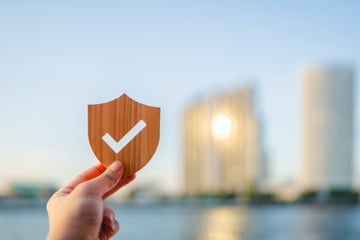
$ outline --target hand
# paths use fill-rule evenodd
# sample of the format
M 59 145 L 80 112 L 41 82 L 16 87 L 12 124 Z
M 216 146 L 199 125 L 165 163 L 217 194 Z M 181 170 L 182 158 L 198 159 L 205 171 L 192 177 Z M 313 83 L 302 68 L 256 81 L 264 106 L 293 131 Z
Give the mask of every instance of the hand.
M 49 219 L 49 226 L 48 240 L 82 240 L 93 239 L 106 240 L 116 234 L 119 229 L 119 224 L 115 217 L 115 213 L 110 207 L 105 205 L 103 200 L 115 192 L 123 186 L 135 179 L 135 174 L 125 179 L 121 179 L 123 172 L 123 164 L 119 161 L 114 161 L 107 169 L 100 164 L 92 167 L 80 174 L 68 184 L 56 192 L 49 200 L 47 204 L 47 208 Z

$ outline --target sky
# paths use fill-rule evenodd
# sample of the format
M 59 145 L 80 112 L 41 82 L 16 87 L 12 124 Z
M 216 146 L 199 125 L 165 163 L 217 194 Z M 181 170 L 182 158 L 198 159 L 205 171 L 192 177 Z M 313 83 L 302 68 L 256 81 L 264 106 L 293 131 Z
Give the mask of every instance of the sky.
M 154 185 L 168 192 L 175 193 L 181 191 L 182 181 L 181 128 L 182 112 L 185 106 L 200 96 L 249 84 L 255 87 L 258 113 L 264 128 L 263 136 L 270 166 L 271 181 L 279 183 L 296 179 L 301 158 L 301 84 L 300 73 L 304 67 L 315 64 L 347 63 L 353 65 L 358 72 L 360 61 L 360 1 L 305 0 L 301 1 L 99 1 L 0 1 L 0 183 L 0 190 L 12 181 L 50 182 L 63 185 L 79 172 L 97 162 L 88 143 L 87 134 L 87 104 L 106 102 L 125 93 L 140 102 L 161 107 L 161 137 L 158 149 L 153 159 L 139 172 L 135 185 Z M 356 152 L 356 169 L 359 174 L 359 153 Z M 357 102 L 356 122 L 360 120 Z

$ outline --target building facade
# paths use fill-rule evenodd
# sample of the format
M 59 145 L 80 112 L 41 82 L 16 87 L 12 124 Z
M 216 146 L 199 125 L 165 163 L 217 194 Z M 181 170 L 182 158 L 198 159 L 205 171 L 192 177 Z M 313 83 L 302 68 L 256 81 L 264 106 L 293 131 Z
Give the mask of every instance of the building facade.
M 210 96 L 201 100 L 194 102 L 185 109 L 183 121 L 183 141 L 184 187 L 185 195 L 190 196 L 196 196 L 210 194 L 234 194 L 238 195 L 247 191 L 252 187 L 256 187 L 266 176 L 265 163 L 263 163 L 260 124 L 254 109 L 254 92 L 252 88 L 248 87 L 243 87 L 232 91 Z
M 329 190 L 333 188 L 352 188 L 354 161 L 353 162 L 354 141 L 354 95 L 355 97 L 354 71 L 351 66 L 346 66 L 336 65 L 334 66 L 326 66 L 310 67 L 305 69 L 302 74 L 303 92 L 303 165 L 301 177 L 302 187 L 307 190 Z

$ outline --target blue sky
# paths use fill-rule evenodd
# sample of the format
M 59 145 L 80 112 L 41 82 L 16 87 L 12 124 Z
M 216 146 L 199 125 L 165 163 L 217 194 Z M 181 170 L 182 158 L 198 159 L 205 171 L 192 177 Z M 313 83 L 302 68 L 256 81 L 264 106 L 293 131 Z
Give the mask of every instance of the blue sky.
M 302 1 L 79 1 L 0 1 L 0 180 L 6 183 L 15 179 L 20 180 L 64 182 L 83 169 L 97 162 L 88 144 L 87 135 L 87 104 L 107 101 L 125 92 L 138 101 L 162 107 L 162 124 L 161 141 L 155 157 L 138 175 L 137 184 L 155 183 L 169 191 L 177 191 L 181 186 L 181 113 L 185 105 L 197 96 L 250 83 L 256 87 L 258 108 L 264 125 L 264 139 L 269 156 L 272 180 L 279 182 L 296 177 L 301 154 L 301 102 L 300 73 L 303 66 L 320 63 L 351 63 L 358 71 L 360 62 L 360 1 Z

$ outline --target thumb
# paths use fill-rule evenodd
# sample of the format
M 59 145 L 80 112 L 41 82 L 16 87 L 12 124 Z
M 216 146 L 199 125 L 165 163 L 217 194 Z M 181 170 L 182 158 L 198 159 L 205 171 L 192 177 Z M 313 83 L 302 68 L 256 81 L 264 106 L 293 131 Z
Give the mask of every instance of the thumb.
M 108 192 L 114 188 L 120 180 L 122 176 L 123 172 L 123 165 L 120 161 L 116 160 L 100 175 L 97 177 L 86 183 L 86 188 L 89 193 L 97 195 L 101 197 L 107 192 Z

